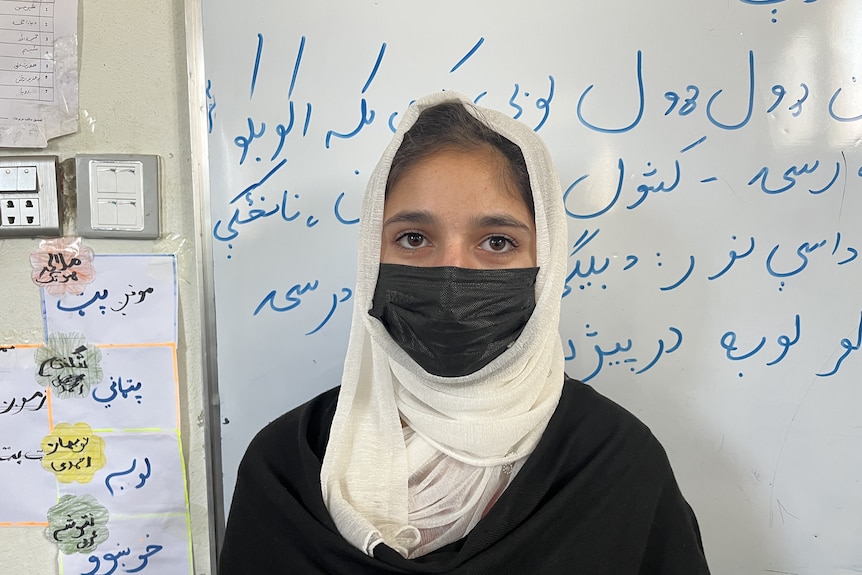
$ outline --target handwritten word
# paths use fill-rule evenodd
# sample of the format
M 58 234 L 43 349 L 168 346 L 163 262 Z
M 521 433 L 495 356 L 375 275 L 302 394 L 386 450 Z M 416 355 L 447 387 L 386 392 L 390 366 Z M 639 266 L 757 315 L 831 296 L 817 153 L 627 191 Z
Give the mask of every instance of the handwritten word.
M 34 412 L 42 410 L 45 406 L 46 394 L 40 391 L 36 391 L 29 397 L 21 397 L 19 402 L 17 397 L 10 400 L 5 400 L 2 402 L 5 408 L 0 408 L 0 415 L 15 415 L 25 411 Z M 11 411 L 16 408 L 17 406 L 17 411 Z
M 123 311 L 130 302 L 135 305 L 143 303 L 147 295 L 154 293 L 154 288 L 150 286 L 142 290 L 135 291 L 134 287 L 130 283 L 129 286 L 133 290 L 130 292 L 126 292 L 123 294 L 124 300 L 120 305 L 120 307 L 116 309 L 112 307 L 111 310 L 115 312 L 123 312 L 122 315 L 126 315 Z M 133 297 L 138 297 L 137 301 L 132 301 Z
M 56 306 L 58 310 L 68 312 L 76 312 L 81 316 L 85 316 L 85 309 L 97 301 L 107 299 L 109 290 L 105 289 L 100 292 L 96 292 L 87 302 L 75 307 L 67 307 L 63 305 L 61 301 L 57 301 Z M 104 310 L 104 306 L 100 307 Z
M 747 182 L 750 187 L 759 181 L 761 190 L 765 193 L 771 195 L 775 195 L 784 193 L 796 186 L 799 177 L 809 174 L 813 174 L 820 166 L 820 161 L 816 160 L 810 166 L 807 162 L 801 166 L 793 165 L 786 169 L 782 176 L 783 185 L 779 187 L 770 187 L 767 182 L 769 175 L 769 167 L 765 166 L 759 170 L 757 174 Z M 808 193 L 815 195 L 821 194 L 828 190 L 837 180 L 841 172 L 842 167 L 842 163 L 836 161 L 834 170 L 825 184 L 815 188 L 808 188 Z
M 325 138 L 325 147 L 330 149 L 331 139 L 334 136 L 340 139 L 348 139 L 355 136 L 366 126 L 371 124 L 374 120 L 376 112 L 372 109 L 368 110 L 367 100 L 363 97 L 360 102 L 360 120 L 358 126 L 350 132 L 342 133 L 331 130 L 327 130 Z M 384 41 L 382 44 L 373 68 L 361 91 L 362 95 L 366 93 L 376 75 L 381 63 L 386 49 L 387 45 Z
M 109 308 L 104 305 L 98 306 L 101 314 L 105 315 L 107 310 L 120 313 L 124 316 L 126 315 L 125 309 L 130 303 L 134 305 L 143 303 L 147 295 L 154 293 L 154 287 L 148 287 L 141 290 L 137 290 L 131 285 L 128 286 L 133 290 L 125 293 L 117 300 L 116 308 L 112 306 Z M 88 300 L 82 304 L 75 306 L 65 306 L 62 301 L 57 301 L 56 306 L 59 311 L 70 312 L 77 312 L 81 317 L 85 316 L 85 311 L 90 306 L 109 297 L 109 291 L 105 288 L 101 292 L 97 292 Z M 137 297 L 137 301 L 132 300 Z
M 109 474 L 107 476 L 104 482 L 111 496 L 115 495 L 114 489 L 111 482 L 116 478 L 120 477 L 124 477 L 133 473 L 136 469 L 137 463 L 137 459 L 133 459 L 130 468 L 126 470 Z M 151 473 L 151 465 L 148 458 L 144 458 L 144 464 L 146 471 L 137 474 L 139 482 L 134 486 L 134 489 L 139 489 L 144 486 Z M 130 485 L 128 481 L 119 486 L 119 491 L 124 491 L 126 487 Z
M 767 338 L 764 335 L 757 344 L 748 351 L 740 352 L 737 343 L 737 333 L 731 330 L 724 333 L 720 339 L 720 345 L 725 351 L 726 358 L 732 361 L 741 361 L 749 358 L 761 351 L 767 342 Z M 777 364 L 783 360 L 792 346 L 798 343 L 800 336 L 800 316 L 796 313 L 794 321 L 794 334 L 792 338 L 788 335 L 779 335 L 776 340 L 778 344 L 782 348 L 777 357 L 765 363 L 769 367 Z
M 144 552 L 137 555 L 136 559 L 139 563 L 132 565 L 127 565 L 125 557 L 130 557 L 133 553 L 130 547 L 111 553 L 111 552 L 104 553 L 100 556 L 93 554 L 88 557 L 88 562 L 94 565 L 92 570 L 79 574 L 82 575 L 111 575 L 119 569 L 123 572 L 128 573 L 137 573 L 142 571 L 148 566 L 150 558 L 163 549 L 163 546 L 155 544 L 148 544 L 145 548 Z M 109 564 L 105 571 L 100 571 L 103 567 L 102 563 Z
M 848 338 L 841 339 L 839 346 L 845 350 L 836 362 L 834 368 L 830 371 L 826 373 L 817 373 L 817 377 L 828 377 L 837 373 L 845 359 L 853 352 L 862 348 L 862 317 L 860 317 L 860 322 L 857 331 L 855 344 Z
M 619 365 L 629 365 L 630 372 L 639 375 L 651 370 L 664 355 L 670 354 L 678 350 L 683 341 L 682 331 L 671 326 L 667 329 L 671 332 L 673 338 L 668 345 L 662 337 L 658 339 L 655 347 L 655 351 L 643 367 L 639 368 L 635 365 L 639 362 L 638 358 L 631 355 L 633 343 L 629 337 L 624 344 L 616 341 L 612 346 L 603 346 L 596 344 L 591 347 L 596 355 L 596 367 L 591 373 L 580 378 L 585 383 L 599 375 L 603 368 Z M 573 340 L 567 339 L 568 352 L 565 358 L 568 361 L 574 360 L 578 355 Z M 587 331 L 584 336 L 591 339 L 598 337 L 598 331 L 590 329 L 590 324 L 586 324 Z M 621 353 L 627 356 L 619 359 L 606 360 Z
M 20 450 L 14 452 L 10 446 L 4 446 L 0 452 L 0 463 L 5 462 L 13 462 L 19 465 L 24 461 L 29 460 L 40 461 L 43 457 L 43 453 L 41 450 L 29 451 Z
M 110 395 L 101 396 L 98 394 L 99 386 L 94 387 L 91 393 L 92 398 L 97 402 L 104 403 L 106 408 L 110 407 L 113 401 L 120 395 L 123 399 L 127 399 L 130 393 L 139 391 L 143 384 L 139 381 L 134 384 L 127 387 L 123 386 L 123 381 L 121 377 L 110 377 L 111 383 L 109 387 Z M 133 397 L 139 405 L 141 404 L 143 395 L 135 394 Z M 126 383 L 132 384 L 133 379 L 125 379 Z
M 252 315 L 256 316 L 265 309 L 280 313 L 287 312 L 297 308 L 303 303 L 302 296 L 317 290 L 319 286 L 319 280 L 302 284 L 296 284 L 287 290 L 283 297 L 284 305 L 275 302 L 280 293 L 276 290 L 270 291 L 259 303 Z M 353 291 L 345 287 L 338 293 L 331 293 L 331 304 L 328 311 L 322 321 L 304 335 L 312 335 L 318 332 L 327 324 L 334 314 L 339 304 L 347 302 L 352 297 Z
M 228 242 L 236 239 L 239 235 L 239 226 L 243 226 L 263 218 L 267 218 L 278 215 L 283 222 L 292 222 L 300 218 L 300 211 L 296 210 L 291 213 L 288 204 L 290 199 L 288 190 L 284 190 L 281 196 L 281 203 L 276 202 L 273 208 L 254 208 L 256 200 L 261 203 L 266 202 L 266 196 L 261 195 L 256 199 L 252 197 L 251 193 L 255 187 L 261 185 L 276 171 L 285 164 L 287 160 L 284 160 L 260 181 L 254 184 L 232 200 L 231 204 L 236 203 L 240 198 L 245 198 L 247 212 L 243 214 L 240 206 L 236 207 L 230 220 L 223 230 L 223 220 L 218 220 L 215 224 L 213 230 L 213 237 L 219 241 Z M 311 228 L 315 226 L 319 220 L 313 216 L 308 216 L 304 221 L 306 227 Z M 292 199 L 299 200 L 299 194 L 294 194 Z

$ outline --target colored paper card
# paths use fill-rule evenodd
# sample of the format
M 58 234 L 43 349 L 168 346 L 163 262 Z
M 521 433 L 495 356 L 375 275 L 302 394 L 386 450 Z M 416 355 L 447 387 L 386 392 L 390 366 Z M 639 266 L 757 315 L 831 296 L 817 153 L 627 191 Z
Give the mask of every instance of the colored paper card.
M 52 295 L 43 289 L 42 296 L 46 334 L 83 332 L 88 342 L 96 344 L 128 344 L 177 343 L 177 285 L 175 256 L 168 254 L 153 255 L 95 255 L 93 263 L 97 276 L 80 295 L 70 294 Z
M 177 399 L 177 380 L 175 368 L 175 354 L 173 346 L 142 346 L 122 347 L 106 346 L 101 348 L 101 360 L 100 365 L 104 375 L 101 381 L 91 387 L 86 397 L 63 400 L 56 399 L 53 403 L 53 420 L 71 422 L 85 421 L 95 430 L 138 430 L 142 429 L 175 430 L 179 427 Z
M 93 474 L 91 480 L 84 483 L 74 482 L 59 484 L 60 495 L 91 495 L 109 510 L 112 516 L 122 516 L 139 514 L 186 513 L 185 485 L 178 433 L 99 433 L 104 442 L 104 465 Z
M 40 445 L 49 428 L 49 405 L 45 390 L 35 382 L 34 346 L 8 346 L 0 348 L 0 482 L 6 495 L 0 499 L 0 524 L 17 523 L 45 523 L 45 510 L 56 502 L 56 482 L 53 476 L 44 470 L 41 462 L 43 455 Z
M 121 518 L 111 515 L 108 522 L 109 536 L 94 552 L 86 553 L 59 554 L 60 575 L 94 575 L 136 573 L 144 575 L 193 573 L 186 514 L 173 515 Z

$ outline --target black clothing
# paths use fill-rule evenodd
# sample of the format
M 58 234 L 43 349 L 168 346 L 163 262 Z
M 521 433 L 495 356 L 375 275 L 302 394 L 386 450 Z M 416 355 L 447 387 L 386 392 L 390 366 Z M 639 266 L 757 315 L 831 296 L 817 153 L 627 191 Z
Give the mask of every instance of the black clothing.
M 579 381 L 567 380 L 557 408 L 537 446 L 505 492 L 473 530 L 462 539 L 419 558 L 408 560 L 381 543 L 375 549 L 375 557 L 368 556 L 341 538 L 321 498 L 320 469 L 337 400 L 337 387 L 273 421 L 253 439 L 241 463 L 220 559 L 219 575 L 334 574 L 352 575 L 375 574 L 446 573 L 477 575 L 531 574 L 636 575 L 661 574 L 700 575 L 709 573 L 695 516 L 680 493 L 663 448 L 645 426 L 628 412 Z

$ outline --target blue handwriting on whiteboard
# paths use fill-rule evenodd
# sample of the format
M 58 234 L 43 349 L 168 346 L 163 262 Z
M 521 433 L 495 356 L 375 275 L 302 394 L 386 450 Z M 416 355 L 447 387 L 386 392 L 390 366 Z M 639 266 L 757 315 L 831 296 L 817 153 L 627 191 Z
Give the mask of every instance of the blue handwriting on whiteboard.
M 848 338 L 843 338 L 840 342 L 840 347 L 844 348 L 844 352 L 838 359 L 834 367 L 830 372 L 824 373 L 817 373 L 816 375 L 820 377 L 828 377 L 836 374 L 839 370 L 844 360 L 854 351 L 858 351 L 862 346 L 862 314 L 860 314 L 860 322 L 857 329 L 856 340 L 855 344 Z
M 362 98 L 360 102 L 360 120 L 356 128 L 349 132 L 343 133 L 332 130 L 327 131 L 325 138 L 325 148 L 330 148 L 332 136 L 342 139 L 353 138 L 366 126 L 371 124 L 375 120 L 376 113 L 374 109 L 369 110 L 366 98 Z M 370 74 L 366 82 L 361 91 L 362 95 L 366 93 L 377 73 L 385 53 L 387 45 L 384 41 L 381 46 L 377 58 Z
M 453 73 L 464 64 L 467 60 L 471 58 L 476 51 L 481 47 L 484 42 L 485 38 L 481 37 L 474 46 L 450 69 L 450 73 Z
M 646 102 L 644 90 L 645 65 L 643 52 L 638 49 L 635 80 L 638 94 L 637 111 L 633 114 L 635 119 L 618 127 L 601 126 L 596 121 L 589 119 L 586 107 L 587 98 L 595 87 L 595 83 L 588 85 L 579 96 L 576 109 L 577 116 L 582 125 L 591 130 L 602 133 L 618 134 L 627 132 L 636 128 L 644 117 Z M 714 109 L 724 90 L 719 88 L 709 96 L 703 109 L 707 119 L 713 126 L 723 130 L 738 130 L 747 125 L 753 116 L 756 90 L 756 60 L 754 51 L 748 51 L 748 78 L 744 112 L 738 122 L 726 122 L 717 118 Z M 698 85 L 688 84 L 682 91 L 666 90 L 663 95 L 669 104 L 662 114 L 667 117 L 674 113 L 681 117 L 692 116 L 699 109 L 702 93 Z M 799 84 L 798 97 L 785 108 L 794 117 L 802 116 L 804 103 L 812 97 L 811 88 L 804 82 Z M 855 115 L 840 114 L 835 108 L 843 88 L 838 87 L 833 93 L 828 106 L 829 116 L 836 121 L 851 122 L 862 120 L 862 112 Z M 769 115 L 781 105 L 789 91 L 781 84 L 774 84 L 771 90 L 776 99 L 765 110 Z
M 250 99 L 253 97 L 256 85 L 264 42 L 264 35 L 258 32 L 257 37 L 258 42 L 253 71 L 252 74 L 250 90 Z
M 665 177 L 660 173 L 658 168 L 648 161 L 645 169 L 641 174 L 643 181 L 637 185 L 636 190 L 640 197 L 626 207 L 630 210 L 638 208 L 647 198 L 650 194 L 674 192 L 679 186 L 682 176 L 682 169 L 679 159 L 674 159 L 673 164 L 672 176 Z M 569 198 L 579 185 L 588 178 L 590 174 L 585 174 L 577 178 L 565 191 L 563 197 L 565 211 L 568 217 L 575 219 L 591 219 L 602 215 L 609 211 L 618 201 L 622 193 L 626 170 L 624 159 L 620 157 L 617 162 L 618 176 L 616 190 L 613 196 L 607 204 L 590 213 L 577 213 L 569 207 Z M 702 144 L 708 138 L 704 136 L 679 150 L 681 155 L 686 153 Z M 716 181 L 716 177 L 700 178 L 699 184 L 706 184 Z
M 683 336 L 680 330 L 672 326 L 667 329 L 672 333 L 674 338 L 669 346 L 662 337 L 657 339 L 656 350 L 644 367 L 638 369 L 634 364 L 638 363 L 638 358 L 632 355 L 633 342 L 631 338 L 627 338 L 625 343 L 616 342 L 611 346 L 593 345 L 592 349 L 596 354 L 596 367 L 591 373 L 581 378 L 582 382 L 587 382 L 599 375 L 603 368 L 620 365 L 629 365 L 629 371 L 637 375 L 642 374 L 654 367 L 662 356 L 675 352 L 681 345 L 683 341 Z M 577 355 L 577 351 L 573 341 L 568 338 L 567 343 L 569 350 L 564 359 L 571 362 Z M 588 338 L 598 338 L 598 331 L 590 329 L 590 324 L 585 324 L 588 331 L 584 334 Z M 615 359 L 605 360 L 619 354 L 627 356 Z
M 732 361 L 741 361 L 749 358 L 757 354 L 763 349 L 767 342 L 767 338 L 763 335 L 759 342 L 747 351 L 741 351 L 737 345 L 737 333 L 731 330 L 724 333 L 720 339 L 720 345 L 725 351 L 726 358 Z M 766 366 L 772 366 L 777 364 L 783 360 L 792 346 L 799 342 L 800 335 L 800 316 L 796 313 L 794 321 L 794 334 L 792 338 L 790 336 L 782 334 L 777 337 L 777 343 L 782 348 L 778 356 L 770 361 L 766 362 Z
M 783 261 L 789 259 L 782 255 L 780 243 L 772 247 L 765 259 L 764 266 L 766 271 L 771 277 L 786 278 L 802 273 L 808 266 L 813 255 L 820 253 L 822 258 L 830 258 L 838 267 L 848 264 L 858 259 L 858 251 L 855 247 L 843 244 L 841 231 L 835 233 L 834 239 L 824 239 L 814 242 L 806 241 L 795 247 L 789 264 Z M 569 296 L 572 290 L 570 282 L 586 280 L 579 286 L 581 290 L 592 286 L 592 278 L 618 271 L 626 272 L 633 269 L 640 264 L 643 259 L 639 254 L 628 254 L 623 258 L 582 254 L 581 250 L 599 237 L 600 228 L 593 231 L 585 230 L 573 247 L 570 257 L 576 258 L 566 279 L 562 297 Z M 751 256 L 755 252 L 756 242 L 754 236 L 749 236 L 747 248 L 741 252 L 731 248 L 728 253 L 728 263 L 720 270 L 705 277 L 711 282 L 726 275 L 738 261 Z M 685 264 L 674 266 L 678 271 L 667 284 L 659 287 L 659 291 L 670 291 L 678 288 L 691 278 L 696 267 L 696 256 L 690 253 Z M 670 269 L 659 260 L 656 266 L 664 269 Z M 656 252 L 655 256 L 661 259 L 661 252 Z M 607 289 L 607 283 L 602 283 L 602 289 Z M 731 239 L 738 240 L 735 234 Z
M 754 177 L 749 180 L 748 185 L 753 185 L 759 181 L 761 190 L 767 194 L 774 195 L 783 193 L 794 187 L 797 183 L 797 178 L 807 174 L 813 174 L 820 166 L 820 161 L 816 160 L 810 166 L 807 162 L 801 166 L 793 165 L 786 169 L 782 176 L 782 181 L 784 185 L 777 187 L 769 187 L 767 181 L 770 172 L 769 167 L 763 166 Z M 828 181 L 823 186 L 816 188 L 809 188 L 808 192 L 813 195 L 818 195 L 823 193 L 829 189 L 837 180 L 841 171 L 841 162 L 836 162 L 834 171 L 829 177 Z
M 329 321 L 335 312 L 339 304 L 348 301 L 352 296 L 352 290 L 346 287 L 341 289 L 341 295 L 333 293 L 332 296 L 332 303 L 330 309 L 320 324 L 304 335 L 312 335 L 322 329 Z
M 819 249 L 828 245 L 828 241 L 825 239 L 815 243 L 804 242 L 796 248 L 795 253 L 798 259 L 798 263 L 793 267 L 787 270 L 779 271 L 774 264 L 773 261 L 781 245 L 777 243 L 772 249 L 766 259 L 766 269 L 771 276 L 780 278 L 792 276 L 798 274 L 806 268 L 809 262 L 809 255 Z M 837 262 L 837 265 L 844 265 L 853 261 L 858 257 L 858 250 L 849 246 L 844 249 L 849 256 Z M 830 255 L 835 255 L 841 243 L 841 233 L 837 232 L 834 246 Z
M 728 254 L 730 259 L 727 265 L 717 273 L 707 277 L 708 280 L 712 281 L 724 275 L 735 263 L 738 259 L 742 259 L 750 255 L 754 251 L 755 245 L 755 241 L 754 237 L 750 237 L 750 243 L 748 249 L 744 252 L 740 254 L 734 249 L 729 250 Z M 735 240 L 738 238 L 734 235 L 731 239 Z
M 280 313 L 286 312 L 296 309 L 304 302 L 303 297 L 307 294 L 317 291 L 320 285 L 319 279 L 303 284 L 296 284 L 287 290 L 282 297 L 285 303 L 282 305 L 275 302 L 279 297 L 279 290 L 272 290 L 262 299 L 253 312 L 254 317 L 266 309 Z M 331 293 L 331 304 L 322 321 L 304 335 L 312 335 L 318 332 L 330 321 L 339 305 L 348 301 L 352 296 L 353 291 L 345 287 L 338 293 Z
M 207 80 L 206 87 L 207 113 L 207 119 L 208 133 L 212 135 L 214 118 L 215 114 L 216 102 L 215 98 L 212 93 L 212 87 L 211 80 Z

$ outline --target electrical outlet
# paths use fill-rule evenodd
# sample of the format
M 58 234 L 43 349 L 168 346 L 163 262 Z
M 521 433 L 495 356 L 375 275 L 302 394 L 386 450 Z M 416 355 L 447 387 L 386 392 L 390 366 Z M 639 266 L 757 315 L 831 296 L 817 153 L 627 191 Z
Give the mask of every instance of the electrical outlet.
M 20 212 L 22 220 L 22 225 L 27 226 L 40 226 L 41 221 L 39 207 L 39 198 L 32 199 L 26 198 L 20 201 Z
M 36 156 L 22 157 L 0 156 L 0 237 L 40 237 L 60 235 L 57 169 L 57 156 Z
M 10 227 L 16 227 L 39 226 L 41 222 L 39 210 L 39 202 L 38 198 L 31 198 L 4 196 L 0 210 L 0 218 L 2 218 L 2 225 Z
M 20 198 L 4 198 L 0 204 L 0 225 L 10 227 L 21 226 Z

